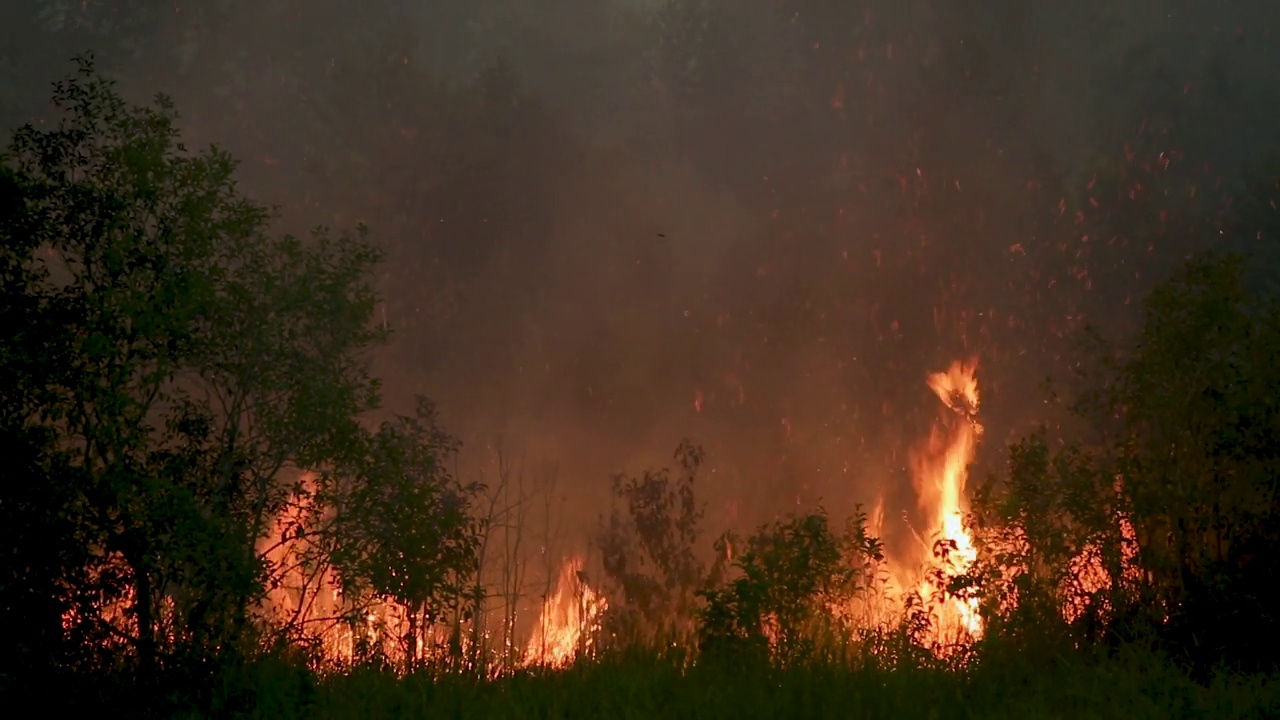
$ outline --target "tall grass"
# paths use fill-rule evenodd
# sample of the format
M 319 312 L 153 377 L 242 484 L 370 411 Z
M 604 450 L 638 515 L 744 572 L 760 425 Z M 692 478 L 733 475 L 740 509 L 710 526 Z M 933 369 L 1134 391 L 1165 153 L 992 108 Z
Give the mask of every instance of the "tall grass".
M 1280 684 L 1268 677 L 1222 675 L 1199 685 L 1151 651 L 1127 647 L 1106 658 L 1086 661 L 1075 655 L 1019 661 L 1012 655 L 997 655 L 1001 660 L 976 663 L 960 672 L 938 667 L 887 667 L 870 662 L 852 663 L 829 659 L 783 667 L 725 660 L 682 667 L 678 661 L 648 653 L 633 652 L 579 663 L 563 671 L 530 670 L 492 681 L 423 673 L 404 677 L 365 668 L 323 678 L 298 673 L 277 660 L 246 668 L 237 709 L 226 704 L 217 712 L 274 719 L 343 720 L 358 718 L 736 718 L 1088 718 L 1268 718 L 1280 715 Z

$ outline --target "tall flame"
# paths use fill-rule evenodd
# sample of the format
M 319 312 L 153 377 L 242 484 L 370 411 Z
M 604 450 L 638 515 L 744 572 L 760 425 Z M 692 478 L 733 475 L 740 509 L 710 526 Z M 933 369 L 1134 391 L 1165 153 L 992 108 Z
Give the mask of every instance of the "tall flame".
M 582 572 L 583 562 L 579 556 L 565 562 L 561 570 L 555 592 L 545 598 L 539 621 L 525 651 L 524 664 L 563 667 L 571 664 L 580 649 L 590 648 L 595 635 L 600 629 L 602 616 L 608 606 L 607 600 L 588 585 Z
M 979 394 L 976 374 L 977 360 L 954 362 L 947 371 L 928 375 L 927 383 L 945 406 L 933 425 L 928 442 L 912 456 L 914 479 L 920 508 L 930 520 L 932 536 L 951 545 L 947 558 L 947 575 L 954 576 L 964 572 L 977 560 L 977 553 L 971 537 L 963 522 L 963 513 L 966 508 L 965 489 L 968 465 L 972 462 L 983 428 L 976 420 L 979 407 Z M 938 632 L 941 637 L 952 637 L 962 633 L 974 638 L 981 636 L 983 625 L 976 599 L 949 598 L 940 615 Z M 917 585 L 921 597 L 928 599 L 941 590 L 927 577 Z M 926 557 L 931 556 L 931 543 L 925 541 Z

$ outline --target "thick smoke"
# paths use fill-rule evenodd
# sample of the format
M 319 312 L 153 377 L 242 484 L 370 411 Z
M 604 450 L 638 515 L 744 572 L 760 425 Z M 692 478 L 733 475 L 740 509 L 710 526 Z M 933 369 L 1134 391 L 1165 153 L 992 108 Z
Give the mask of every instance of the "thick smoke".
M 3 9 L 5 117 L 38 116 L 47 82 L 67 71 L 66 57 L 87 47 L 137 95 L 161 89 L 175 97 L 192 141 L 216 141 L 245 160 L 245 184 L 280 207 L 286 226 L 367 222 L 388 247 L 385 318 L 398 334 L 380 364 L 390 406 L 405 410 L 415 392 L 438 399 L 449 427 L 467 443 L 464 464 L 482 472 L 499 444 L 530 468 L 559 467 L 564 510 L 584 529 L 603 507 L 610 472 L 663 464 L 682 435 L 706 444 L 710 458 L 705 490 L 714 523 L 751 523 L 820 500 L 839 513 L 885 489 L 894 512 L 912 510 L 906 450 L 924 437 L 937 406 L 923 379 L 958 357 L 979 356 L 989 459 L 1043 407 L 1037 383 L 1074 365 L 1070 336 L 1089 322 L 1118 333 L 1136 318 L 1142 290 L 1194 248 L 1264 249 L 1253 234 L 1222 235 L 1249 167 L 1275 148 L 1277 8 L 1259 2 L 927 2 L 923 0 L 450 0 L 446 2 L 351 2 L 85 3 L 28 0 Z

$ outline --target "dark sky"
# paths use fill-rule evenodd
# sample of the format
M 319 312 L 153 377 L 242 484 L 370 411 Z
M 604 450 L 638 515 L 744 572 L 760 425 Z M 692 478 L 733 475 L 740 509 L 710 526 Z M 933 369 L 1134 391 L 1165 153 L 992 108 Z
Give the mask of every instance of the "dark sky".
M 906 450 L 923 440 L 938 409 L 924 376 L 970 354 L 980 357 L 988 460 L 1042 411 L 1041 379 L 1070 371 L 1070 334 L 1090 321 L 1117 334 L 1134 321 L 1143 290 L 1192 250 L 1216 247 L 1268 252 L 1273 238 L 1244 207 L 1246 181 L 1277 144 L 1280 4 L 1246 1 L 586 0 L 95 2 L 22 0 L 0 9 L 0 111 L 8 120 L 39 112 L 50 81 L 69 70 L 68 57 L 89 47 L 139 100 L 158 90 L 174 95 L 193 144 L 216 141 L 243 159 L 245 188 L 282 209 L 287 228 L 366 221 L 390 253 L 382 284 L 395 341 L 379 359 L 390 406 L 404 410 L 419 391 L 440 401 L 448 428 L 465 440 L 464 467 L 483 468 L 499 438 L 530 469 L 558 466 L 565 513 L 579 535 L 603 508 L 610 473 L 665 463 L 683 435 L 705 444 L 713 470 L 705 486 L 713 522 L 752 523 L 819 500 L 840 514 L 887 486 L 907 509 Z

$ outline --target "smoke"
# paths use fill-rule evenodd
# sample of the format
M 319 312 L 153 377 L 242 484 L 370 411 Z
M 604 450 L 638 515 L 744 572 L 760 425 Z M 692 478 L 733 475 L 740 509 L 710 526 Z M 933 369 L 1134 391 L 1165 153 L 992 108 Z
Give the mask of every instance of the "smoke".
M 971 353 L 981 356 L 989 452 L 1038 413 L 1038 381 L 1071 369 L 1070 335 L 1090 321 L 1117 332 L 1135 319 L 1141 290 L 1192 249 L 1223 246 L 1210 218 L 1221 218 L 1245 166 L 1274 147 L 1276 9 L 1262 3 L 1171 0 L 1072 3 L 798 0 L 456 0 L 426 3 L 370 2 L 83 3 L 28 0 L 9 10 L 1 69 L 16 101 L 5 113 L 38 113 L 47 81 L 67 71 L 66 56 L 89 47 L 139 97 L 160 88 L 176 97 L 192 146 L 214 140 L 244 159 L 245 186 L 280 207 L 288 228 L 366 221 L 388 249 L 385 313 L 397 336 L 380 362 L 390 406 L 406 410 L 415 392 L 436 398 L 478 473 L 499 443 L 530 467 L 559 466 L 565 510 L 588 522 L 603 506 L 609 473 L 663 464 L 682 435 L 708 445 L 713 522 L 750 523 L 821 499 L 836 513 L 887 489 L 891 509 L 910 510 L 907 450 L 926 436 L 935 403 L 924 377 Z

